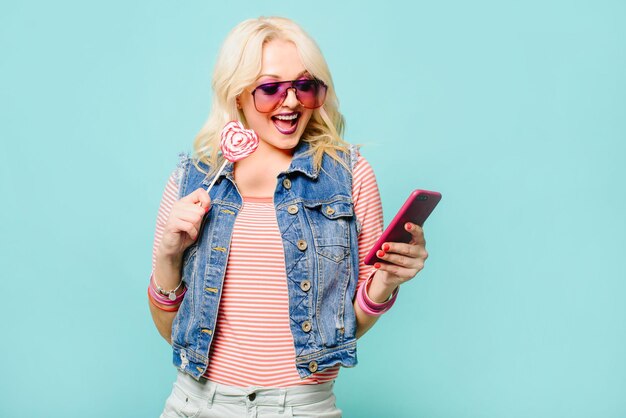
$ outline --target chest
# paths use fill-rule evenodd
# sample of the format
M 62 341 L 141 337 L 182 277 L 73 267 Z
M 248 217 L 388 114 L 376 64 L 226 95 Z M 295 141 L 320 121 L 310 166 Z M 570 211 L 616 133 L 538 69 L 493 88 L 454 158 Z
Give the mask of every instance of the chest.
M 280 172 L 286 170 L 289 165 L 263 164 L 256 161 L 252 164 L 242 162 L 242 164 L 237 163 L 234 170 L 234 177 L 237 188 L 242 196 L 257 198 L 265 198 L 273 196 L 277 186 L 277 178 Z

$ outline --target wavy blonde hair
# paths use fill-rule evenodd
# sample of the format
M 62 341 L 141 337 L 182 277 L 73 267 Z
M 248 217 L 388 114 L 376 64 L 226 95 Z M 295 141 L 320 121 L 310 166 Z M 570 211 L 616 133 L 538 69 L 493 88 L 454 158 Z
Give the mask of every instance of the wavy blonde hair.
M 324 82 L 328 87 L 324 106 L 314 110 L 301 139 L 311 145 L 310 151 L 316 168 L 320 168 L 324 152 L 346 167 L 345 161 L 338 156 L 337 151 L 347 151 L 349 144 L 342 139 L 344 127 L 344 118 L 338 108 L 338 101 L 328 66 L 317 44 L 298 24 L 286 18 L 278 17 L 261 17 L 240 22 L 229 34 L 223 44 L 217 59 L 212 80 L 213 97 L 211 110 L 208 119 L 196 137 L 194 143 L 195 158 L 211 166 L 211 173 L 215 173 L 223 160 L 219 152 L 220 135 L 225 124 L 233 120 L 239 120 L 247 127 L 243 112 L 237 109 L 236 98 L 257 79 L 261 71 L 263 46 L 271 40 L 278 39 L 294 43 L 306 70 L 314 77 Z

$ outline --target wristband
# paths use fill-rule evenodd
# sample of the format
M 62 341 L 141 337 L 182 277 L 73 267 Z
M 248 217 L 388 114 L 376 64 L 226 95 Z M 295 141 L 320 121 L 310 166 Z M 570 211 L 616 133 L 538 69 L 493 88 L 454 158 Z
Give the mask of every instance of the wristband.
M 176 296 L 173 300 L 169 297 L 165 297 L 157 292 L 152 283 L 148 286 L 148 291 L 153 299 L 161 305 L 170 306 L 176 305 L 180 304 L 187 290 L 187 287 L 184 287 L 182 293 Z
M 393 291 L 389 299 L 382 303 L 378 303 L 374 302 L 368 297 L 367 293 L 367 289 L 371 281 L 373 276 L 370 276 L 367 280 L 359 289 L 357 293 L 357 301 L 361 309 L 367 314 L 371 316 L 379 316 L 388 311 L 392 307 L 396 300 L 399 290 L 399 286 Z
M 161 305 L 157 302 L 154 299 L 150 291 L 151 290 L 149 287 L 148 292 L 148 297 L 152 305 L 156 307 L 157 309 L 168 312 L 176 312 L 179 310 L 179 306 L 171 307 L 168 308 Z

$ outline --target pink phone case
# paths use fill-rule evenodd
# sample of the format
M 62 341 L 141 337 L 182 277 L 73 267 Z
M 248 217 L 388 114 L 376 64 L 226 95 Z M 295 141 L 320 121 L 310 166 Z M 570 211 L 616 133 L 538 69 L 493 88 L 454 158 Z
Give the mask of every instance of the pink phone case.
M 437 192 L 417 189 L 413 191 L 380 237 L 371 249 L 365 258 L 364 263 L 367 265 L 371 265 L 381 260 L 376 256 L 377 251 L 382 249 L 382 245 L 386 242 L 402 242 L 406 243 L 410 242 L 412 235 L 404 229 L 405 222 L 411 222 L 416 224 L 422 226 L 428 217 L 441 199 L 441 194 Z

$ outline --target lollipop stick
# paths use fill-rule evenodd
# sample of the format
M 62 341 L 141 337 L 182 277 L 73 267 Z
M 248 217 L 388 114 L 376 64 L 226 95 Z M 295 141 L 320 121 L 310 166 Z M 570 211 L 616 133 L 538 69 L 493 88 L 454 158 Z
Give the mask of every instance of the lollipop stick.
M 215 183 L 217 179 L 225 167 L 228 161 L 229 160 L 225 160 L 218 172 L 213 179 L 211 183 L 208 187 L 207 190 L 207 192 L 208 194 Z

